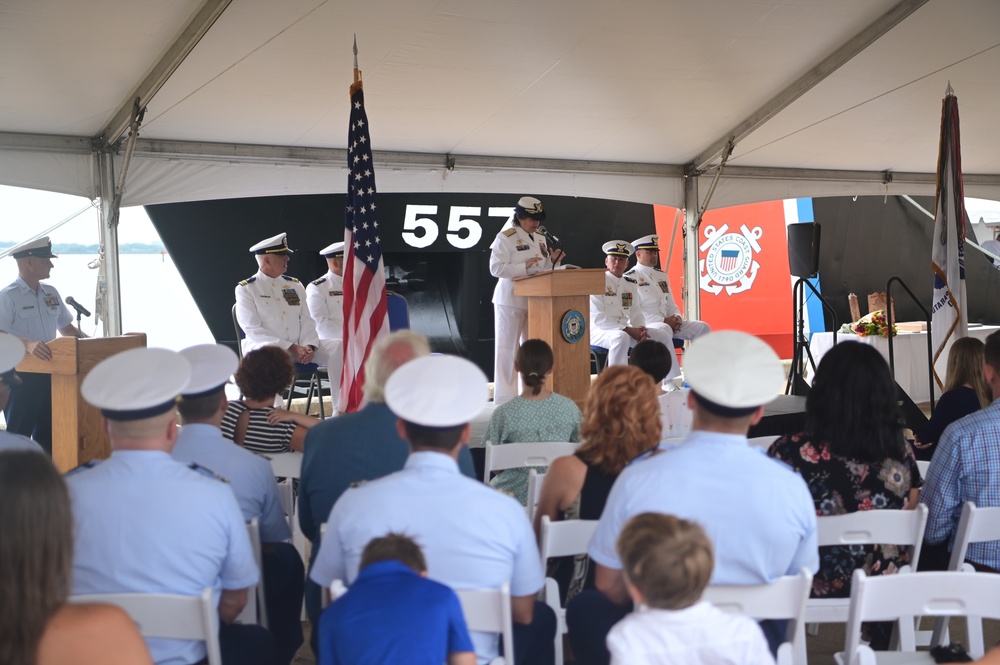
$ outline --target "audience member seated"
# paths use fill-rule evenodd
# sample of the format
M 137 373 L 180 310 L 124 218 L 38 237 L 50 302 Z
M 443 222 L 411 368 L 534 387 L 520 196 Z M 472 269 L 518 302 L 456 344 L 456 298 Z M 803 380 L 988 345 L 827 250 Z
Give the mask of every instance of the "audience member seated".
M 543 339 L 529 339 L 522 344 L 515 357 L 515 371 L 520 374 L 524 387 L 519 396 L 495 408 L 482 444 L 499 445 L 510 443 L 553 442 L 578 442 L 581 412 L 573 401 L 552 391 L 550 385 L 554 361 L 552 349 Z M 523 505 L 527 505 L 529 468 L 504 469 L 490 481 L 491 485 L 517 498 Z M 538 474 L 546 473 L 547 467 L 534 467 Z
M 446 585 L 427 579 L 427 565 L 421 549 L 411 538 L 393 533 L 368 542 L 362 553 L 358 577 L 346 593 L 323 611 L 319 624 L 319 665 L 366 665 L 372 663 L 429 663 L 453 665 L 476 665 L 476 655 L 467 629 L 462 607 L 457 595 Z
M 949 352 L 944 392 L 937 403 L 932 416 L 926 424 L 914 431 L 914 446 L 917 460 L 931 460 L 938 440 L 947 426 L 963 417 L 988 406 L 990 402 L 990 394 L 983 377 L 984 343 L 976 337 L 966 337 L 957 340 L 952 346 Z
M 653 340 L 644 340 L 636 345 L 629 358 L 629 364 L 640 369 L 652 377 L 655 383 L 662 425 L 661 441 L 674 440 L 685 437 L 691 431 L 692 412 L 687 405 L 687 390 L 663 390 L 663 381 L 671 371 L 671 367 L 676 363 L 673 351 L 660 342 Z
M 806 402 L 805 432 L 777 439 L 767 454 L 788 464 L 806 480 L 818 516 L 840 515 L 862 510 L 911 509 L 916 506 L 922 481 L 911 449 L 904 439 L 896 399 L 896 387 L 886 362 L 874 347 L 856 342 L 845 342 L 835 346 L 821 360 Z M 892 574 L 909 562 L 909 554 L 895 545 L 869 545 L 865 546 L 833 546 L 820 548 L 820 568 L 814 577 L 811 596 L 815 598 L 845 598 L 850 596 L 850 583 L 854 570 L 860 568 L 868 575 Z M 888 646 L 892 623 L 869 624 L 869 635 L 873 649 L 885 650 Z
M 22 341 L 14 336 L 0 331 L 0 412 L 6 407 L 10 385 L 20 380 L 12 369 L 24 358 L 26 349 Z M 0 451 L 9 450 L 31 450 L 37 452 L 44 452 L 43 448 L 36 442 L 28 437 L 4 430 L 0 430 Z
M 399 419 L 397 428 L 410 443 L 411 453 L 403 470 L 345 491 L 334 506 L 309 577 L 322 587 L 339 578 L 351 585 L 358 576 L 361 552 L 370 540 L 391 533 L 405 533 L 421 545 L 426 556 L 429 577 L 456 589 L 497 588 L 506 581 L 510 585 L 515 654 L 508 654 L 516 665 L 552 664 L 554 659 L 555 612 L 534 598 L 545 582 L 537 546 L 523 507 L 516 500 L 459 474 L 457 456 L 470 437 L 469 421 L 480 414 L 488 402 L 488 384 L 482 371 L 466 359 L 442 355 L 415 359 L 396 370 L 385 385 L 386 402 Z M 471 633 L 480 664 L 486 664 L 498 655 L 498 633 Z
M 943 569 L 947 567 L 963 504 L 970 500 L 980 507 L 1000 507 L 1000 496 L 996 490 L 1000 485 L 1000 398 L 1000 348 L 1000 332 L 994 332 L 985 340 L 983 377 L 994 398 L 992 404 L 953 423 L 944 430 L 928 470 L 920 500 L 928 506 L 928 521 L 925 533 L 925 546 L 921 554 L 920 569 Z M 1000 552 L 995 543 L 971 543 L 965 559 L 981 569 L 1000 571 Z
M 0 562 L 0 663 L 15 665 L 152 665 L 152 660 L 141 635 L 130 618 L 118 607 L 102 604 L 68 604 L 73 558 L 73 521 L 69 498 L 64 481 L 47 457 L 28 450 L 2 450 L 0 456 Z
M 615 625 L 606 639 L 613 665 L 638 665 L 674 662 L 689 665 L 758 665 L 774 662 L 760 627 L 753 620 L 738 614 L 725 612 L 700 599 L 710 579 L 714 564 L 713 547 L 703 529 L 694 522 L 659 513 L 643 513 L 629 519 L 618 538 L 617 545 L 625 586 L 637 610 Z
M 374 344 L 365 365 L 364 406 L 356 412 L 325 420 L 311 429 L 306 436 L 298 498 L 299 522 L 302 532 L 311 541 L 311 556 L 314 561 L 320 545 L 320 525 L 326 521 L 334 504 L 349 487 L 402 470 L 409 456 L 409 445 L 397 430 L 397 418 L 385 403 L 385 384 L 399 367 L 414 359 L 431 355 L 427 337 L 410 330 L 401 330 L 384 337 Z M 320 589 L 313 581 L 306 580 L 306 611 L 314 627 L 319 619 Z M 475 478 L 472 459 L 466 446 L 459 453 L 459 468 L 466 477 Z
M 605 639 L 611 626 L 631 611 L 631 602 L 622 578 L 622 563 L 614 546 L 628 518 L 643 512 L 661 512 L 700 523 L 713 543 L 717 559 L 711 584 L 751 585 L 768 583 L 804 567 L 816 572 L 818 559 L 815 509 L 806 483 L 786 465 L 775 462 L 748 445 L 747 430 L 762 419 L 764 405 L 773 400 L 785 384 L 783 366 L 771 347 L 756 337 L 737 331 L 720 331 L 696 339 L 687 352 L 685 375 L 692 389 L 687 402 L 694 412 L 693 430 L 684 443 L 626 468 L 615 482 L 588 551 L 595 564 L 595 591 L 582 591 L 567 606 L 567 624 L 572 648 L 579 665 L 609 662 Z M 761 622 L 773 651 L 784 640 L 787 622 Z
M 573 455 L 554 459 L 544 480 L 535 518 L 535 531 L 539 534 L 542 515 L 553 521 L 568 519 L 599 520 L 616 478 L 633 459 L 656 448 L 660 438 L 658 407 L 654 386 L 648 376 L 636 367 L 612 366 L 597 377 L 586 398 L 583 422 L 580 426 L 583 443 Z M 589 557 L 583 554 L 576 557 L 556 560 L 550 564 L 549 574 L 560 583 L 561 596 L 568 600 L 583 589 L 594 589 L 594 571 Z
M 246 353 L 235 375 L 237 385 L 245 398 L 241 401 L 229 402 L 221 426 L 222 433 L 227 438 L 256 453 L 271 454 L 303 450 L 303 444 L 307 430 L 320 422 L 318 418 L 273 407 L 275 399 L 291 385 L 295 374 L 294 366 L 287 353 L 277 346 L 265 346 Z
M 249 587 L 259 582 L 259 574 L 244 519 L 237 502 L 225 479 L 202 467 L 179 462 L 169 457 L 177 437 L 175 403 L 191 377 L 190 363 L 178 353 L 164 349 L 142 347 L 121 352 L 98 363 L 81 384 L 82 398 L 102 412 L 112 451 L 110 459 L 90 462 L 66 475 L 72 501 L 75 539 L 72 592 L 77 595 L 111 593 L 166 593 L 196 596 L 211 587 L 218 604 L 220 649 L 224 665 L 272 665 L 276 662 L 273 638 L 260 626 L 233 623 L 246 604 Z M 206 656 L 204 641 L 148 638 L 146 642 L 155 662 L 185 665 L 201 662 Z

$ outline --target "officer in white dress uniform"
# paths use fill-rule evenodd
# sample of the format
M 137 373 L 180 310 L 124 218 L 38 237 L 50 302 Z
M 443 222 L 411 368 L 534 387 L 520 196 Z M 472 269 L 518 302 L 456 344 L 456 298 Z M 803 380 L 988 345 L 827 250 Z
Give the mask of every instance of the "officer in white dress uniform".
M 321 347 L 326 349 L 328 373 L 331 378 L 330 385 L 333 405 L 339 404 L 340 377 L 343 361 L 343 276 L 344 242 L 335 242 L 319 252 L 327 261 L 328 271 L 324 276 L 310 283 L 306 288 L 306 298 L 309 311 L 316 325 Z
M 314 363 L 326 365 L 326 358 L 317 353 L 320 343 L 314 323 L 307 308 L 305 289 L 298 280 L 285 274 L 292 249 L 288 248 L 285 232 L 252 245 L 249 251 L 255 255 L 260 269 L 255 275 L 239 283 L 235 288 L 236 318 L 246 337 L 241 343 L 244 354 L 265 345 L 275 345 L 288 350 L 294 361 L 304 364 Z
M 608 365 L 626 365 L 628 358 L 628 350 L 640 341 L 649 338 L 660 342 L 672 350 L 672 340 L 670 334 L 658 328 L 647 328 L 637 300 L 636 281 L 624 274 L 632 248 L 626 241 L 614 240 L 604 244 L 602 248 L 606 255 L 606 289 L 604 295 L 590 295 L 590 344 L 608 349 Z
M 535 602 L 535 594 L 543 586 L 544 576 L 532 528 L 519 502 L 459 473 L 456 458 L 470 436 L 469 421 L 481 413 L 489 398 L 486 377 L 472 362 L 453 356 L 430 356 L 412 360 L 393 372 L 385 388 L 386 405 L 398 416 L 399 434 L 409 441 L 412 450 L 403 470 L 347 490 L 332 507 L 324 537 L 309 577 L 322 587 L 337 579 L 350 583 L 357 577 L 361 553 L 370 539 L 391 533 L 404 533 L 418 541 L 427 559 L 429 577 L 457 589 L 496 588 L 506 581 L 510 584 L 515 636 L 516 663 L 553 663 L 555 618 L 548 606 Z M 490 662 L 498 653 L 497 634 L 471 633 L 480 664 Z
M 268 628 L 275 642 L 279 663 L 290 663 L 304 640 L 300 619 L 304 588 L 304 564 L 295 547 L 286 541 L 292 536 L 280 502 L 275 478 L 268 460 L 222 437 L 220 426 L 227 404 L 225 387 L 238 365 L 237 355 L 226 346 L 204 343 L 179 352 L 191 363 L 192 375 L 178 405 L 183 424 L 171 455 L 176 460 L 209 468 L 227 479 L 246 521 L 258 518 L 263 552 L 262 570 L 265 586 Z
M 73 594 L 130 593 L 167 593 L 198 595 L 206 588 L 211 588 L 219 608 L 221 646 L 225 663 L 274 663 L 274 645 L 269 633 L 257 626 L 231 624 L 246 603 L 247 589 L 260 579 L 242 513 L 226 480 L 196 464 L 186 465 L 169 457 L 177 436 L 174 403 L 191 378 L 191 365 L 181 354 L 163 349 L 135 348 L 115 355 L 99 363 L 82 382 L 81 396 L 102 411 L 113 450 L 110 460 L 88 463 L 66 475 L 74 512 Z M 173 665 L 197 663 L 207 655 L 202 641 L 151 638 L 146 640 L 155 663 Z
M 5 333 L 0 333 L 0 410 L 4 407 L 6 403 L 10 382 L 14 381 L 14 374 L 13 369 L 23 358 L 25 354 L 25 348 L 20 339 Z M 32 439 L 4 430 L 0 430 L 0 452 L 10 450 L 28 450 L 43 452 L 42 448 Z
M 491 246 L 490 273 L 498 278 L 493 297 L 495 316 L 494 404 L 499 405 L 518 395 L 518 376 L 514 368 L 514 355 L 527 336 L 527 298 L 514 295 L 514 278 L 550 270 L 560 263 L 565 254 L 559 249 L 549 251 L 544 237 L 539 233 L 539 226 L 546 216 L 541 203 L 537 198 L 526 196 L 520 199 L 515 207 L 513 226 L 498 233 Z

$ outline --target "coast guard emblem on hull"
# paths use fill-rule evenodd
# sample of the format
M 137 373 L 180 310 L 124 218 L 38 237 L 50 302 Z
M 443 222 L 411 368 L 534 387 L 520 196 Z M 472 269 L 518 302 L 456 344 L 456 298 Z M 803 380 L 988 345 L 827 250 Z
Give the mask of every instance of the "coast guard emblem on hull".
M 707 249 L 706 258 L 699 261 L 700 289 L 718 296 L 724 289 L 729 296 L 751 289 L 760 266 L 753 256 L 762 250 L 758 242 L 762 235 L 761 227 L 755 227 L 752 231 L 742 224 L 739 233 L 728 233 L 729 228 L 727 224 L 723 224 L 717 229 L 713 226 L 705 227 L 704 234 L 706 239 L 699 249 L 703 252 Z

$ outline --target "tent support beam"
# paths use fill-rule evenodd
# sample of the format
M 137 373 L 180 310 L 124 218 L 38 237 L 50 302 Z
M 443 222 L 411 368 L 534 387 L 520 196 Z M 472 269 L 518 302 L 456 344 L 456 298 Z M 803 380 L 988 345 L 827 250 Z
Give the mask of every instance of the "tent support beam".
M 684 319 L 689 320 L 701 320 L 700 303 L 699 231 L 701 219 L 699 208 L 698 177 L 688 176 L 684 182 L 684 242 L 683 263 L 684 285 L 682 291 L 682 295 L 684 306 Z
M 928 0 L 901 0 L 896 5 L 825 58 L 755 111 L 693 159 L 687 166 L 688 172 L 697 173 L 701 172 L 724 151 L 730 141 L 737 144 L 781 111 L 818 84 L 925 4 Z
M 105 302 L 103 328 L 105 336 L 118 336 L 122 334 L 120 272 L 118 230 L 119 212 L 118 201 L 115 194 L 114 157 L 110 150 L 103 150 L 97 153 L 99 171 L 100 187 L 101 218 L 99 239 L 105 270 L 106 282 L 101 285 Z
M 110 122 L 95 139 L 108 144 L 114 144 L 127 129 L 134 114 L 134 105 L 138 101 L 140 108 L 144 108 L 167 81 L 233 0 L 206 0 L 148 72 L 144 79 L 136 85 L 119 105 Z

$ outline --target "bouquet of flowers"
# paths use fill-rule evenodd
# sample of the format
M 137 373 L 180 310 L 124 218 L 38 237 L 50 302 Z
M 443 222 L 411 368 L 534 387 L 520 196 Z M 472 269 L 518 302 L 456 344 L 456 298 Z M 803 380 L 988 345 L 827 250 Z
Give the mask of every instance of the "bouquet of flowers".
M 889 338 L 889 328 L 886 314 L 884 310 L 877 310 L 870 313 L 860 319 L 852 328 L 853 332 L 859 336 L 863 337 L 871 335 Z M 897 333 L 897 329 L 894 324 L 891 329 L 891 333 L 894 337 Z

